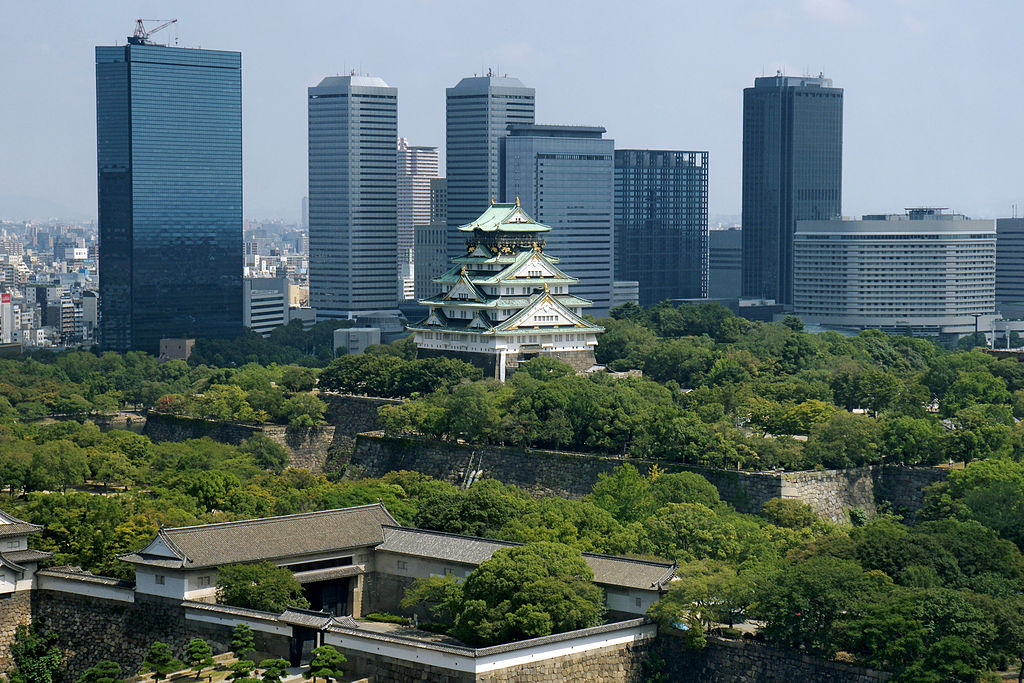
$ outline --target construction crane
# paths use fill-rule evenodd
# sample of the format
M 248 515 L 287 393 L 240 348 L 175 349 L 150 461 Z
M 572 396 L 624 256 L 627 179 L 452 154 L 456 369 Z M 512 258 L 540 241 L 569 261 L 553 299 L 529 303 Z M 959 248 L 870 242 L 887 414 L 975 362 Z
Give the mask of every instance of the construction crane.
M 177 19 L 165 20 L 149 20 L 137 19 L 135 29 L 133 35 L 128 37 L 129 44 L 148 45 L 155 45 L 148 39 L 151 35 L 177 22 Z M 147 30 L 144 25 L 144 21 L 148 21 L 152 22 L 157 21 L 163 22 L 154 28 Z

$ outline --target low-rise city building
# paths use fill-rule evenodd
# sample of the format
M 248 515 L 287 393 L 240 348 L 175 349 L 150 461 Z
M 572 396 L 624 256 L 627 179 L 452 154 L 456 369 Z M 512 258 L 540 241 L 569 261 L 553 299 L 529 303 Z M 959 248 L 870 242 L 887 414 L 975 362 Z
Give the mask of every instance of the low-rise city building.
M 897 215 L 864 215 L 861 220 L 799 220 L 794 239 L 794 313 L 809 322 L 852 331 L 874 328 L 894 333 L 934 336 L 947 343 L 964 335 L 991 329 L 995 314 L 996 228 L 994 220 L 980 220 L 934 208 L 914 208 Z

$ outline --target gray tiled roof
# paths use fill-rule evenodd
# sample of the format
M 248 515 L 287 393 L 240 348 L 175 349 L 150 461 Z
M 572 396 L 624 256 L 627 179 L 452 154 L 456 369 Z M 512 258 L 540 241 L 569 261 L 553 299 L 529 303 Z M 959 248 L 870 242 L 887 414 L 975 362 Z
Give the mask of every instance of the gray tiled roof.
M 60 578 L 66 578 L 103 585 L 130 588 L 134 586 L 134 582 L 121 579 L 96 575 L 79 567 L 65 565 L 42 570 L 36 572 L 36 576 L 48 576 Z
M 348 565 L 346 566 L 334 567 L 298 572 L 293 574 L 294 578 L 302 584 L 311 583 L 355 576 L 365 573 L 365 565 Z
M 6 537 L 27 535 L 41 531 L 43 527 L 39 525 L 28 523 L 14 517 L 0 510 L 0 538 Z
M 179 559 L 157 556 L 144 550 L 120 557 L 127 562 L 172 568 L 197 569 L 234 563 L 279 559 L 375 545 L 383 541 L 382 525 L 395 524 L 395 520 L 380 503 L 349 508 L 161 530 L 154 542 L 163 541 Z
M 434 559 L 461 564 L 478 565 L 491 557 L 496 550 L 506 547 L 513 547 L 520 544 L 510 542 L 486 539 L 443 532 L 395 526 L 384 526 L 384 541 L 376 550 Z
M 521 545 L 517 543 L 404 527 L 384 526 L 384 541 L 376 550 L 434 559 L 461 564 L 478 565 L 489 558 L 500 548 Z M 673 575 L 676 568 L 675 564 L 588 553 L 583 553 L 583 557 L 594 573 L 594 583 L 612 586 L 638 589 L 657 590 L 666 585 Z
M 3 557 L 11 561 L 19 564 L 27 562 L 37 562 L 51 558 L 54 553 L 30 549 L 25 550 L 11 551 L 6 551 L 2 553 Z
M 333 616 L 328 612 L 310 610 L 293 607 L 289 607 L 279 616 L 278 620 L 284 623 L 318 629 L 324 629 L 332 622 Z

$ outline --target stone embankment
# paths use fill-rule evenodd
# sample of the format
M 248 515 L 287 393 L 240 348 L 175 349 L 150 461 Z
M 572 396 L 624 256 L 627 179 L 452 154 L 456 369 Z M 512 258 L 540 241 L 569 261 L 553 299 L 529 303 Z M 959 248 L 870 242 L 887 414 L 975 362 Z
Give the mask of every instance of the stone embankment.
M 946 471 L 934 468 L 879 466 L 846 469 L 790 472 L 751 472 L 705 468 L 668 461 L 646 460 L 518 448 L 486 447 L 437 441 L 415 437 L 389 437 L 377 432 L 360 434 L 350 455 L 340 454 L 338 465 L 344 465 L 348 477 L 378 477 L 391 471 L 413 470 L 463 487 L 481 478 L 491 478 L 526 489 L 536 494 L 578 498 L 589 493 L 601 474 L 608 474 L 624 463 L 632 463 L 643 473 L 654 465 L 667 472 L 691 471 L 706 477 L 719 491 L 721 497 L 742 512 L 758 513 L 766 502 L 774 498 L 796 499 L 810 504 L 822 518 L 842 523 L 849 520 L 849 511 L 855 507 L 873 515 L 881 502 L 911 517 L 922 504 L 924 488 L 946 477 Z
M 663 635 L 656 642 L 655 651 L 664 662 L 664 672 L 669 674 L 669 680 L 679 683 L 703 683 L 714 681 L 737 683 L 790 683 L 794 681 L 805 681 L 817 683 L 884 683 L 890 679 L 892 674 L 838 662 L 827 661 L 791 650 L 772 647 L 760 642 L 732 640 L 710 637 L 706 648 L 698 651 L 688 650 L 683 647 L 679 638 Z

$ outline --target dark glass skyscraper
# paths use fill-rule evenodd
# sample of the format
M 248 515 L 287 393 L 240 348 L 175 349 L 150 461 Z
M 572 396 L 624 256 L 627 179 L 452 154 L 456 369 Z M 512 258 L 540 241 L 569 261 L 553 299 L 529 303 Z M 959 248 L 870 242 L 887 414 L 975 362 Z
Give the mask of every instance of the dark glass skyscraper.
M 779 75 L 755 79 L 754 87 L 744 89 L 742 195 L 743 296 L 774 299 L 779 303 L 793 303 L 793 238 L 798 220 L 827 220 L 841 214 L 843 89 L 832 87 L 831 79 Z
M 645 307 L 667 299 L 707 297 L 708 279 L 708 151 L 615 150 L 615 279 L 621 281 L 637 281 L 639 285 L 639 303 Z
M 559 258 L 560 268 L 580 280 L 573 290 L 575 294 L 592 302 L 590 312 L 596 316 L 606 315 L 611 306 L 613 284 L 614 162 L 614 140 L 603 138 L 604 127 L 561 125 L 513 125 L 501 142 L 504 201 L 510 203 L 518 200 L 529 215 L 553 229 L 546 239 L 547 249 Z
M 475 220 L 492 199 L 501 201 L 500 139 L 506 135 L 509 124 L 533 124 L 535 120 L 535 90 L 523 85 L 519 79 L 490 75 L 463 79 L 454 87 L 446 89 L 446 170 L 448 193 L 448 258 L 460 255 L 465 248 L 465 235 L 458 232 L 458 227 Z
M 100 338 L 103 348 L 120 351 L 135 349 L 156 352 L 162 337 L 233 337 L 242 331 L 242 287 L 241 54 L 236 52 L 175 48 L 149 44 L 129 44 L 124 46 L 96 48 L 97 134 L 100 293 Z

